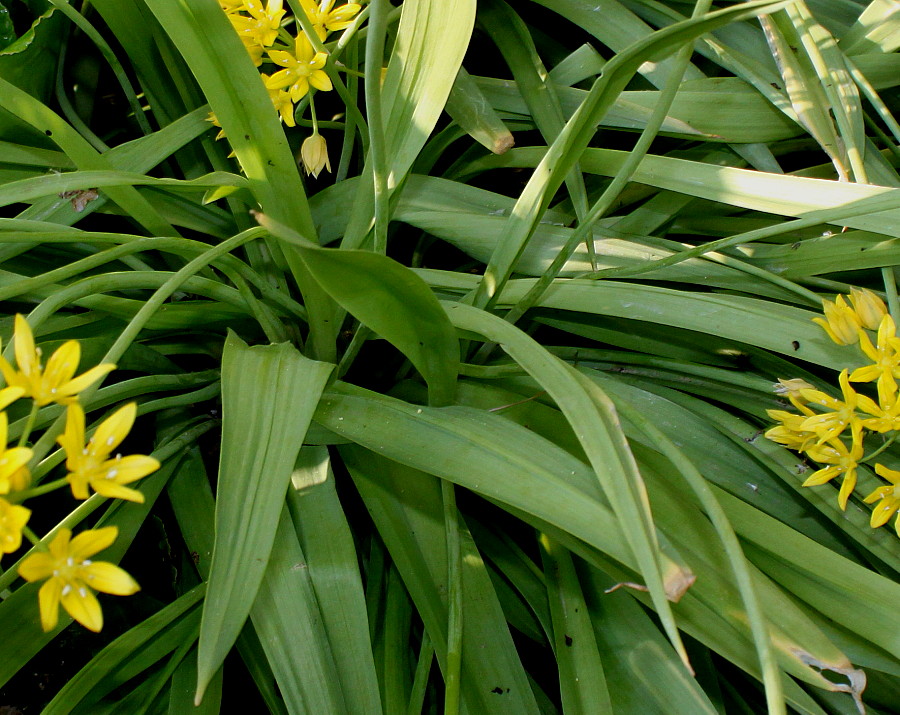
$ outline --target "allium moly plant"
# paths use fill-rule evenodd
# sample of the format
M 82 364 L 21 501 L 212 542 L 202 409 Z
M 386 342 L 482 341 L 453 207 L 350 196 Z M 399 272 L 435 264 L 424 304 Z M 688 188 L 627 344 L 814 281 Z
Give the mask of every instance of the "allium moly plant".
M 96 0 L 0 0 L 0 333 L 5 345 L 0 402 L 0 705 L 44 713 L 206 713 L 345 714 L 851 715 L 893 712 L 900 687 L 900 541 L 894 532 L 900 497 L 898 335 L 897 264 L 900 126 L 894 117 L 900 26 L 894 3 L 881 0 L 698 0 Z

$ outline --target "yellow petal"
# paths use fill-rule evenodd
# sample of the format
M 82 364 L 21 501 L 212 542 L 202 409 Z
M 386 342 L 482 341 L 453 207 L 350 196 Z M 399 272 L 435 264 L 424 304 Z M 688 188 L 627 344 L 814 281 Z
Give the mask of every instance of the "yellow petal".
M 117 537 L 118 533 L 118 528 L 114 526 L 92 530 L 88 530 L 81 533 L 72 540 L 69 550 L 69 554 L 77 560 L 88 558 L 112 545 Z
M 851 469 L 847 471 L 840 489 L 838 499 L 839 505 L 842 510 L 846 510 L 848 500 L 855 487 L 857 479 L 855 469 Z
M 38 366 L 38 359 L 35 348 L 32 330 L 23 315 L 17 314 L 15 318 L 14 339 L 14 350 L 19 370 L 27 375 L 31 375 Z
M 25 390 L 21 387 L 17 386 L 7 387 L 1 390 L 0 391 L 0 410 L 4 409 L 24 394 Z
M 870 525 L 873 528 L 877 528 L 885 524 L 893 514 L 896 509 L 896 506 L 891 504 L 889 501 L 885 500 L 874 508 L 871 514 Z
M 107 498 L 115 498 L 138 503 L 144 503 L 144 495 L 138 491 L 121 485 L 116 482 L 101 480 L 92 480 L 90 483 L 95 492 Z
M 22 447 L 17 447 L 0 452 L 0 477 L 7 479 L 24 466 L 31 460 L 33 453 L 31 449 Z
M 30 555 L 24 559 L 18 570 L 19 575 L 25 580 L 31 582 L 45 579 L 51 576 L 55 567 L 55 561 L 47 552 L 39 552 Z
M 56 626 L 58 622 L 58 611 L 62 586 L 60 579 L 53 578 L 43 585 L 39 591 L 39 606 L 42 629 L 46 632 L 53 630 Z
M 331 80 L 323 71 L 313 71 L 309 77 L 309 82 L 312 86 L 321 91 L 330 91 L 333 87 Z
M 20 376 L 10 363 L 0 356 L 0 372 L 3 375 L 4 379 L 9 386 L 17 385 L 21 380 Z
M 119 567 L 107 562 L 97 562 L 83 567 L 82 572 L 86 581 L 90 587 L 100 592 L 117 595 L 131 595 L 140 590 L 140 586 L 128 573 Z
M 117 367 L 113 364 L 103 364 L 92 368 L 59 388 L 59 394 L 65 396 L 74 396 L 88 388 Z
M 88 488 L 88 479 L 81 472 L 70 472 L 66 475 L 66 479 L 71 487 L 73 498 L 80 500 L 88 499 L 90 495 Z
M 154 458 L 143 455 L 129 455 L 117 460 L 108 460 L 103 466 L 115 471 L 114 475 L 107 472 L 106 476 L 108 480 L 123 484 L 127 484 L 142 478 L 159 469 L 161 463 Z
M 72 617 L 86 628 L 94 632 L 98 632 L 102 629 L 103 621 L 102 610 L 94 594 L 85 586 L 79 586 L 68 589 L 64 587 L 61 593 L 61 604 Z
M 837 475 L 838 471 L 837 467 L 828 467 L 816 471 L 808 478 L 802 484 L 803 487 L 816 486 L 826 483 Z
M 137 404 L 133 402 L 123 406 L 100 424 L 92 438 L 94 455 L 111 453 L 125 438 L 133 426 L 137 413 Z
M 72 379 L 78 367 L 80 360 L 80 346 L 78 342 L 71 339 L 58 348 L 49 359 L 43 373 L 44 381 L 47 389 L 52 391 L 54 387 L 58 388 Z

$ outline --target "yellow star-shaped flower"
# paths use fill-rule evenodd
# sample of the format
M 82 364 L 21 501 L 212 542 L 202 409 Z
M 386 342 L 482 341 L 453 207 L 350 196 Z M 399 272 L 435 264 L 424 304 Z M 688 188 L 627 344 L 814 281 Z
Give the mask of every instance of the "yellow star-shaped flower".
M 68 406 L 65 431 L 57 440 L 64 449 L 67 457 L 66 466 L 69 471 L 66 477 L 76 499 L 86 499 L 89 495 L 88 486 L 101 495 L 142 503 L 145 499 L 139 491 L 123 486 L 140 479 L 157 470 L 160 464 L 155 458 L 142 455 L 135 455 L 110 457 L 111 453 L 125 438 L 133 425 L 137 412 L 136 403 L 130 403 L 119 409 L 100 424 L 92 437 L 85 443 L 85 416 L 80 404 L 74 403 Z
M 80 344 L 74 340 L 67 341 L 55 351 L 44 367 L 41 363 L 41 352 L 35 345 L 31 328 L 23 316 L 15 315 L 14 348 L 18 370 L 14 369 L 4 358 L 0 357 L 0 369 L 9 387 L 21 388 L 23 396 L 32 398 L 39 407 L 54 402 L 65 404 L 72 402 L 78 394 L 116 368 L 114 364 L 103 364 L 92 368 L 78 377 L 74 377 L 80 360 Z
M 326 56 L 324 52 L 316 53 L 306 36 L 301 31 L 295 39 L 295 50 L 293 54 L 285 51 L 269 51 L 269 57 L 275 63 L 285 68 L 272 75 L 267 85 L 268 90 L 288 88 L 291 101 L 296 103 L 308 93 L 310 85 L 322 91 L 328 91 L 332 89 L 332 83 L 328 76 L 322 69 L 326 62 Z
M 102 610 L 93 592 L 97 591 L 116 595 L 131 595 L 139 590 L 139 586 L 127 572 L 111 563 L 91 561 L 90 557 L 112 545 L 119 533 L 116 526 L 82 532 L 73 539 L 69 529 L 62 529 L 49 544 L 47 552 L 39 552 L 27 557 L 19 568 L 19 575 L 28 582 L 47 580 L 39 590 L 39 604 L 42 627 L 44 631 L 54 630 L 58 622 L 59 604 L 77 621 L 90 630 L 99 633 L 103 624 Z

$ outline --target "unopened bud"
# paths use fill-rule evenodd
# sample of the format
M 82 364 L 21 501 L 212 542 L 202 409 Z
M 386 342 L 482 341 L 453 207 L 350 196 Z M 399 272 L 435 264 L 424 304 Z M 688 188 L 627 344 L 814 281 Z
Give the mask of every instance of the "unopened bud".
M 319 133 L 315 133 L 303 141 L 301 148 L 301 157 L 302 163 L 307 174 L 311 174 L 316 179 L 324 167 L 330 173 L 331 171 L 330 162 L 328 157 L 326 140 Z

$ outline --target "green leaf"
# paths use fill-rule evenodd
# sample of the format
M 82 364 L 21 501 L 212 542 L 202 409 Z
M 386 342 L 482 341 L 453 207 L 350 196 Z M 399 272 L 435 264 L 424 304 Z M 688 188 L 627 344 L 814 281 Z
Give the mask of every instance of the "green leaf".
M 216 508 L 216 536 L 200 634 L 197 702 L 233 645 L 250 611 L 262 580 L 273 544 L 278 520 L 295 461 L 314 410 L 333 366 L 307 359 L 289 344 L 249 347 L 234 334 L 230 334 L 225 345 L 222 374 L 223 425 Z
M 257 214 L 257 220 L 271 233 L 294 247 L 312 276 L 335 301 L 362 323 L 403 352 L 428 382 L 431 403 L 437 405 L 453 402 L 459 356 L 458 342 L 453 328 L 432 292 L 412 271 L 386 256 L 361 250 L 321 248 L 265 215 Z

